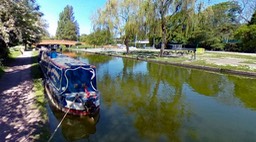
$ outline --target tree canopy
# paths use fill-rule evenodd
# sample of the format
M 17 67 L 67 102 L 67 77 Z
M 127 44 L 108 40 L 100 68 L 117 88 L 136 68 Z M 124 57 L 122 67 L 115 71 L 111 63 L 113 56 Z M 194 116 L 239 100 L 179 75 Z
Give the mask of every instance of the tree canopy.
M 160 53 L 163 53 L 166 43 L 179 43 L 184 45 L 187 47 L 202 47 L 211 50 L 216 50 L 243 51 L 250 52 L 237 43 L 243 41 L 239 35 L 245 35 L 239 32 L 245 31 L 238 28 L 240 27 L 243 29 L 243 25 L 247 23 L 253 25 L 255 22 L 255 13 L 252 15 L 256 8 L 256 4 L 247 0 L 237 1 L 238 0 L 224 2 L 213 5 L 206 5 L 204 0 L 195 1 L 197 0 L 108 0 L 105 5 L 105 6 L 97 10 L 96 15 L 93 16 L 92 21 L 95 32 L 99 33 L 99 31 L 108 31 L 113 39 L 121 38 L 127 48 L 127 52 L 130 52 L 128 47 L 135 39 L 142 40 L 149 39 L 153 47 L 157 43 L 162 44 Z M 252 51 L 252 48 L 256 48 L 254 44 L 249 50 Z M 249 16 L 251 16 L 251 20 L 247 20 Z M 105 38 L 98 38 L 103 40 Z M 234 45 L 237 48 L 233 48 Z
M 6 58 L 9 52 L 8 46 L 16 45 L 22 43 L 26 46 L 27 44 L 31 44 L 35 43 L 39 41 L 41 36 L 45 34 L 45 29 L 47 25 L 46 25 L 45 21 L 41 18 L 43 14 L 39 10 L 39 5 L 36 4 L 35 0 L 0 0 L 0 58 Z
M 74 15 L 73 8 L 72 6 L 67 5 L 64 9 L 59 15 L 58 28 L 57 26 L 56 37 L 57 39 L 72 40 L 77 40 L 79 35 L 79 27 L 78 23 L 75 19 Z

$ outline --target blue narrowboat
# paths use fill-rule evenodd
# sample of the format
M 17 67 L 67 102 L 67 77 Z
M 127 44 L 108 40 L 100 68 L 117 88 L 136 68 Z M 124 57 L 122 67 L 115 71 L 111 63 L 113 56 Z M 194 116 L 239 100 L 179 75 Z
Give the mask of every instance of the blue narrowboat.
M 55 51 L 40 51 L 39 59 L 39 63 L 42 71 L 45 77 L 44 82 L 45 91 L 49 99 L 54 106 L 59 109 L 67 113 L 75 115 L 95 115 L 99 110 L 100 102 L 99 97 L 100 93 L 97 89 L 96 82 L 96 67 L 92 65 L 84 63 L 80 61 L 62 54 Z

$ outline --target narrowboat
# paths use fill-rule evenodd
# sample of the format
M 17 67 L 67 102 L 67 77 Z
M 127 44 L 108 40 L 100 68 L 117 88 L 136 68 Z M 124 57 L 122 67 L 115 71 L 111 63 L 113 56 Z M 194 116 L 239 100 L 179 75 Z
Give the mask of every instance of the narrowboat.
M 39 58 L 39 64 L 44 75 L 44 86 L 46 94 L 53 105 L 60 110 L 69 114 L 78 115 L 86 115 L 93 116 L 99 112 L 100 100 L 99 101 L 100 94 L 97 89 L 96 82 L 96 67 L 92 65 L 84 63 L 80 61 L 62 54 L 55 51 L 40 51 Z

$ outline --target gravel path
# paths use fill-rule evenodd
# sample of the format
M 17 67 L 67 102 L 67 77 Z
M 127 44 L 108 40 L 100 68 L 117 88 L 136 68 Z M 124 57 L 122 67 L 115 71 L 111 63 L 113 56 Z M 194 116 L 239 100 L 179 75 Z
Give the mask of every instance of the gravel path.
M 11 142 L 15 141 L 19 142 L 30 141 L 34 141 L 35 137 L 39 137 L 39 133 L 38 128 L 43 125 L 41 119 L 39 110 L 35 107 L 34 102 L 34 98 L 32 90 L 33 86 L 31 75 L 32 55 L 32 51 L 25 51 L 23 55 L 17 58 L 5 71 L 5 73 L 0 80 L 0 107 L 1 105 L 0 114 L 0 141 Z

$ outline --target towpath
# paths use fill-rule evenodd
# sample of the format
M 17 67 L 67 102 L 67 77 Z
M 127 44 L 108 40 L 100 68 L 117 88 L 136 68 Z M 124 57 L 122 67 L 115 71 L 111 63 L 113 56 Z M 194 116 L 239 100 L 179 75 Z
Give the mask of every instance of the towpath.
M 38 128 L 43 125 L 41 119 L 39 110 L 35 107 L 34 102 L 34 97 L 32 89 L 33 89 L 33 82 L 31 77 L 32 55 L 32 51 L 25 51 L 23 55 L 18 57 L 15 61 L 10 64 L 5 71 L 6 73 L 1 77 L 0 82 L 0 141 L 11 142 L 15 141 L 19 142 L 30 141 L 34 141 L 35 137 L 38 137 L 40 132 L 39 132 Z

